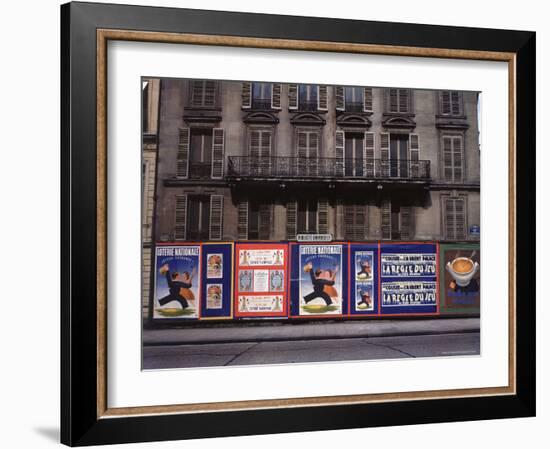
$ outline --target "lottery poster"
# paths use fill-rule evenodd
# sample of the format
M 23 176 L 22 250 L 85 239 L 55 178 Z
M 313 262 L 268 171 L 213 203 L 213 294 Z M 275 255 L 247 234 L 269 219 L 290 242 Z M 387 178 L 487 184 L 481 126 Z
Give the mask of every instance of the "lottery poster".
M 200 274 L 200 245 L 182 245 L 166 246 L 162 245 L 155 248 L 155 291 L 153 317 L 157 319 L 197 319 L 199 315 L 199 300 L 201 283 Z
M 440 244 L 440 282 L 441 302 L 440 309 L 442 314 L 474 314 L 476 315 L 480 313 L 480 285 L 481 257 L 479 244 L 463 244 Z
M 436 244 L 382 244 L 380 250 L 380 275 L 381 279 L 380 288 L 381 314 L 433 314 L 438 312 L 437 261 L 438 257 Z
M 237 243 L 235 247 L 235 271 L 234 275 L 235 289 L 235 316 L 240 317 L 286 317 L 288 313 L 288 294 L 287 290 L 288 262 L 288 245 L 277 243 Z
M 367 315 L 378 314 L 378 244 L 350 244 L 350 314 L 355 315 Z
M 232 279 L 233 257 L 233 243 L 204 243 L 201 247 L 202 254 L 201 301 L 201 319 L 210 318 L 215 319 L 232 318 Z
M 292 278 L 291 282 L 292 306 L 291 312 L 293 316 L 314 316 L 321 317 L 340 316 L 347 313 L 347 245 L 337 244 L 297 244 L 292 246 Z

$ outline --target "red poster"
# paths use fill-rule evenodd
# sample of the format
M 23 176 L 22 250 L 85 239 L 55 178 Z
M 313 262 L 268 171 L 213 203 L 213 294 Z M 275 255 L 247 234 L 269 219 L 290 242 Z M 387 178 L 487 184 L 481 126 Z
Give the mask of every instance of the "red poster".
M 288 312 L 288 245 L 276 243 L 249 243 L 245 244 L 236 244 L 235 265 L 235 316 L 240 317 L 268 317 L 287 316 Z

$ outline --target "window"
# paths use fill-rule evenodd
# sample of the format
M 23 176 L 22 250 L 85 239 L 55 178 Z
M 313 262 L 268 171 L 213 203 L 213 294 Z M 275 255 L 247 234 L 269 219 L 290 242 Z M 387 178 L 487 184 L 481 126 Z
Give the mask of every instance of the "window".
M 411 93 L 410 89 L 387 89 L 387 112 L 394 113 L 407 113 L 411 112 Z
M 295 201 L 291 201 L 287 203 L 287 239 L 295 239 L 298 234 L 324 234 L 328 233 L 328 201 L 324 199 L 302 199 Z
M 242 82 L 242 108 L 245 109 L 270 110 L 277 110 L 281 108 L 281 100 L 282 84 L 276 83 L 250 82 Z
M 209 80 L 193 80 L 190 84 L 190 106 L 195 107 L 216 107 L 217 86 L 217 82 Z
M 345 153 L 344 168 L 345 176 L 363 176 L 364 172 L 364 133 L 345 133 Z
M 317 110 L 318 104 L 318 89 L 317 85 L 310 85 L 300 84 L 299 87 L 299 109 L 303 111 L 313 111 Z
M 363 100 L 364 88 L 358 87 L 345 87 L 345 107 L 346 111 L 353 112 L 359 112 L 363 111 Z
M 459 183 L 463 182 L 463 168 L 464 158 L 463 139 L 461 135 L 442 135 L 443 170 L 443 180 L 454 183 Z
M 444 221 L 443 225 L 444 233 L 444 238 L 447 240 L 465 240 L 466 236 L 466 201 L 464 197 L 443 197 L 443 207 Z
M 296 134 L 296 148 L 295 153 L 297 157 L 296 163 L 297 173 L 306 176 L 315 176 L 319 174 L 319 141 L 320 135 L 318 129 L 297 129 Z
M 373 90 L 369 87 L 353 87 L 335 86 L 335 92 L 336 110 L 340 111 L 353 112 L 357 113 L 362 112 L 373 112 Z
M 255 200 L 241 200 L 238 205 L 238 229 L 239 239 L 248 240 L 269 240 L 272 218 L 272 205 Z
M 386 200 L 382 203 L 381 210 L 381 231 L 382 239 L 389 240 L 408 240 L 414 238 L 414 207 L 406 205 L 402 205 L 395 201 Z
M 441 115 L 452 116 L 459 116 L 463 115 L 462 93 L 457 91 L 440 91 L 439 94 L 439 111 Z
M 212 129 L 191 129 L 191 143 L 190 152 L 189 177 L 194 178 L 206 178 L 210 177 L 211 173 L 212 143 Z
M 271 129 L 261 128 L 250 128 L 249 130 L 248 153 L 250 158 L 249 169 L 251 174 L 264 175 L 269 173 L 271 165 L 272 131 Z
M 367 224 L 368 210 L 366 204 L 343 204 L 343 219 L 344 239 L 352 241 L 360 241 L 365 240 L 367 232 Z
M 175 240 L 199 241 L 212 240 L 220 240 L 222 235 L 223 199 L 223 195 L 179 195 L 176 197 L 175 218 Z
M 327 86 L 322 85 L 294 84 L 289 84 L 288 88 L 289 110 L 310 111 L 327 111 Z

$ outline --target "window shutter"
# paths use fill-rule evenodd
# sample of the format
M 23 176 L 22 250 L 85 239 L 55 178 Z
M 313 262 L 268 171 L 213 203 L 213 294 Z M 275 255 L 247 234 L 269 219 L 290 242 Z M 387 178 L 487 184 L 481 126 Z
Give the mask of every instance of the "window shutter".
M 450 104 L 451 102 L 451 108 L 450 113 L 452 113 L 452 115 L 460 115 L 461 113 L 461 95 L 458 91 L 454 91 L 449 95 L 451 95 L 451 99 Z
M 388 101 L 388 111 L 391 112 L 399 112 L 398 95 L 398 89 L 388 89 L 388 95 L 387 93 Z
M 465 200 L 462 198 L 453 198 L 449 197 L 444 200 L 445 214 L 445 238 L 448 240 L 465 240 Z
M 308 134 L 306 131 L 298 130 L 297 133 L 297 141 L 296 156 L 299 158 L 306 158 L 308 155 Z
M 344 87 L 342 86 L 335 86 L 336 109 L 340 111 L 345 111 L 345 100 Z
M 449 181 L 453 181 L 453 165 L 452 142 L 452 138 L 448 136 L 442 136 L 443 146 L 443 175 L 445 180 Z
M 408 89 L 398 89 L 399 99 L 399 112 L 401 113 L 405 113 L 409 112 L 410 92 Z
M 248 200 L 243 200 L 238 202 L 238 240 L 248 240 L 248 207 L 249 205 Z
M 271 225 L 272 219 L 272 206 L 269 204 L 261 204 L 259 210 L 259 221 L 260 219 L 259 228 L 259 236 L 261 240 L 269 240 L 270 236 Z
M 222 236 L 222 228 L 223 206 L 223 195 L 211 195 L 210 200 L 210 223 L 209 236 L 210 240 L 221 240 Z
M 390 149 L 390 137 L 389 133 L 381 133 L 380 136 L 381 140 L 380 147 L 380 168 L 381 176 L 388 177 L 390 173 L 389 153 Z
M 175 227 L 174 236 L 175 240 L 186 240 L 187 209 L 187 195 L 176 195 L 175 220 Z
M 344 174 L 344 155 L 345 135 L 344 131 L 337 130 L 335 138 L 335 150 L 336 164 L 335 168 L 337 176 Z
M 297 201 L 291 201 L 287 203 L 287 238 L 290 240 L 295 240 L 297 232 Z
M 289 84 L 288 86 L 289 108 L 291 110 L 297 110 L 298 108 L 298 85 L 296 84 Z
M 360 241 L 365 239 L 367 224 L 367 206 L 363 204 L 356 204 L 354 205 L 344 205 L 344 238 L 351 241 Z
M 249 139 L 249 156 L 254 159 L 258 159 L 260 156 L 260 145 L 261 131 L 257 130 L 250 130 Z M 255 162 L 254 160 L 253 163 Z
M 271 108 L 274 109 L 281 109 L 281 98 L 282 84 L 278 83 L 275 83 L 271 84 Z
M 402 206 L 400 209 L 400 218 L 401 224 L 400 229 L 401 239 L 410 239 L 408 240 L 414 239 L 414 207 L 408 206 Z
M 212 156 L 211 177 L 214 179 L 223 179 L 224 153 L 224 129 L 220 128 L 213 128 L 212 149 Z
M 372 88 L 365 87 L 364 89 L 363 98 L 363 111 L 366 112 L 372 112 L 373 110 L 373 93 Z
M 242 107 L 243 109 L 247 109 L 251 108 L 252 92 L 252 83 L 250 82 L 243 82 L 242 85 Z
M 205 106 L 214 107 L 216 103 L 216 95 L 217 85 L 216 81 L 204 81 L 204 100 L 203 105 Z
M 370 178 L 374 178 L 374 132 L 364 132 L 364 151 L 365 173 L 366 177 Z
M 327 89 L 327 85 L 319 85 L 318 87 L 317 85 L 318 93 L 317 97 L 318 103 L 318 110 L 320 110 L 324 111 L 328 110 Z
M 382 202 L 381 209 L 381 233 L 382 239 L 391 239 L 391 231 L 392 227 L 391 218 L 391 205 L 390 201 L 386 200 Z
M 413 178 L 419 178 L 419 138 L 418 134 L 409 134 L 410 158 L 410 171 L 409 176 Z
M 462 139 L 459 135 L 452 138 L 453 154 L 453 178 L 454 182 L 461 182 L 463 177 L 463 160 Z
M 328 200 L 324 199 L 318 199 L 318 224 L 317 229 L 320 234 L 328 234 Z
M 450 92 L 448 91 L 442 91 L 439 96 L 440 100 L 440 111 L 442 115 L 449 115 L 451 112 L 451 105 Z
M 177 159 L 176 174 L 178 178 L 188 178 L 189 162 L 190 136 L 190 128 L 179 128 L 179 141 L 178 146 Z

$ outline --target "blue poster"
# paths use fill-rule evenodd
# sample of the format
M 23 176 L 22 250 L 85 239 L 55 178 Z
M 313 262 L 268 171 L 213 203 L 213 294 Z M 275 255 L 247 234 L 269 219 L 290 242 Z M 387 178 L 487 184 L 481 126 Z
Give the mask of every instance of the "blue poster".
M 436 313 L 438 301 L 437 294 L 437 244 L 382 244 L 380 256 L 381 283 L 380 287 L 381 299 L 381 314 L 412 313 Z
M 339 316 L 347 313 L 347 284 L 348 278 L 347 255 L 348 245 L 336 244 L 298 244 L 292 246 L 292 262 L 291 289 L 292 299 L 291 310 L 293 316 Z
M 350 313 L 353 315 L 370 315 L 378 313 L 378 244 L 351 244 L 350 249 Z
M 219 243 L 214 244 L 202 244 L 201 293 L 201 307 L 200 312 L 201 318 L 232 318 L 232 290 L 233 244 L 229 243 Z
M 156 246 L 155 253 L 156 258 L 155 269 L 155 292 L 153 317 L 168 319 L 178 318 L 195 319 L 199 317 L 200 267 L 200 245 L 184 245 L 164 246 Z

